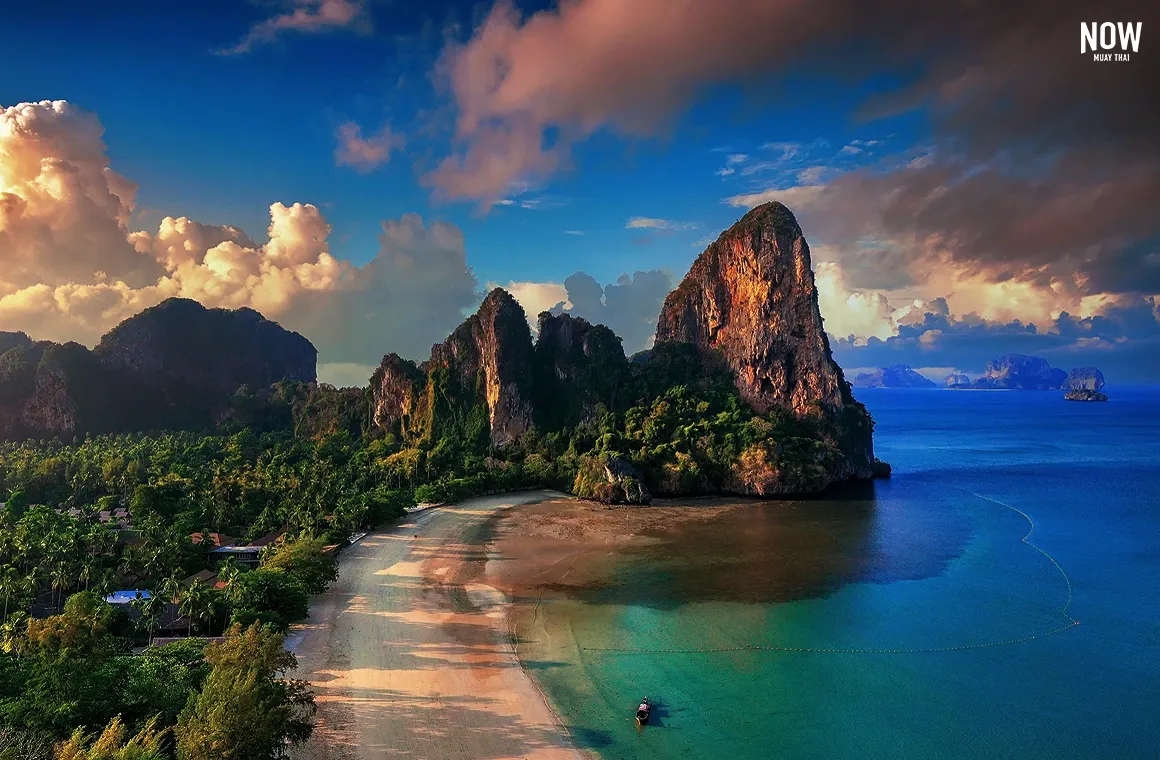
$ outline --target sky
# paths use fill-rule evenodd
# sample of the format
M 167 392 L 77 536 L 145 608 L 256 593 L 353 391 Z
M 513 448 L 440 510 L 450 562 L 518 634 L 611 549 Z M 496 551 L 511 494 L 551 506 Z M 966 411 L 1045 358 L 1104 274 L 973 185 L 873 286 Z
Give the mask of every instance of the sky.
M 117 322 L 172 295 L 230 308 L 249 306 L 310 338 L 319 349 L 321 380 L 362 385 L 385 352 L 422 360 L 495 285 L 510 289 L 531 316 L 555 307 L 613 327 L 630 353 L 649 346 L 661 303 L 705 246 L 755 204 L 778 199 L 794 210 L 811 246 L 822 312 L 838 362 L 850 371 L 905 362 L 937 380 L 954 370 L 979 375 L 989 359 L 1012 351 L 1040 355 L 1062 368 L 1098 365 L 1113 382 L 1160 382 L 1160 48 L 1156 3 L 1024 0 L 1008 3 L 825 0 L 576 0 L 554 4 L 380 0 L 312 0 L 83 3 L 49 1 L 5 8 L 0 47 L 0 329 L 92 345 Z M 1080 51 L 1080 22 L 1142 23 L 1130 60 L 1101 62 Z

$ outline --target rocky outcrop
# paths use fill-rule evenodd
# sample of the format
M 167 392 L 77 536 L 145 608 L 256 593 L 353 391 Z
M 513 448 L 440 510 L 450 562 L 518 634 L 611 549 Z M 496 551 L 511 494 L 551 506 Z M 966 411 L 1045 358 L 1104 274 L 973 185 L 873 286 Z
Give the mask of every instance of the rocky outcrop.
M 743 399 L 759 412 L 782 410 L 799 417 L 826 417 L 841 421 L 837 441 L 846 459 L 833 474 L 834 479 L 852 476 L 870 477 L 873 462 L 872 423 L 863 406 L 854 399 L 840 369 L 832 357 L 819 309 L 808 244 L 793 214 L 783 205 L 774 201 L 755 208 L 724 233 L 699 256 L 682 282 L 666 299 L 657 325 L 656 342 L 685 342 L 719 354 L 735 374 L 735 383 Z
M 1097 368 L 1093 366 L 1084 366 L 1086 367 L 1073 368 L 1068 375 L 1063 385 L 1064 390 L 1078 390 L 1099 391 L 1105 386 L 1105 379 L 1103 373 Z
M 531 376 L 533 349 L 530 331 L 523 309 L 511 295 L 498 287 L 485 298 L 478 311 L 457 328 L 444 343 L 434 346 L 426 369 L 429 375 L 440 370 L 446 371 L 465 399 L 473 395 L 485 404 L 491 440 L 495 445 L 504 445 L 532 429 Z
M 404 437 L 422 437 L 418 428 L 423 422 L 422 402 L 426 400 L 424 394 L 426 375 L 414 362 L 404 359 L 394 352 L 385 356 L 371 378 L 373 423 L 381 430 Z
M 628 363 L 619 338 L 605 325 L 593 325 L 583 319 L 569 315 L 544 312 L 539 315 L 538 337 L 535 347 L 535 402 L 537 427 L 547 430 L 559 430 L 591 419 L 601 404 L 610 411 L 617 407 L 628 370 Z
M 21 343 L 0 356 L 0 436 L 8 438 L 61 436 L 133 430 L 202 428 L 215 425 L 228 410 L 232 395 L 242 386 L 262 388 L 280 380 L 315 381 L 316 350 L 303 336 L 284 330 L 252 310 L 207 309 L 194 301 L 171 299 L 126 320 L 107 334 L 93 351 L 75 343 Z
M 387 433 L 397 430 L 412 440 L 444 437 L 452 427 L 461 439 L 471 440 L 485 434 L 492 445 L 503 446 L 533 429 L 533 343 L 524 311 L 511 295 L 497 287 L 486 297 L 477 312 L 462 323 L 443 343 L 434 345 L 429 360 L 419 367 L 393 354 L 386 356 L 372 379 L 372 403 L 376 425 Z M 485 429 L 476 429 L 481 421 Z
M 1051 367 L 1044 358 L 1019 354 L 1009 354 L 987 362 L 984 374 L 973 383 L 972 387 L 980 389 L 1037 390 L 1059 390 L 1067 378 L 1067 373 L 1062 370 Z
M 642 474 L 630 463 L 621 457 L 606 455 L 601 456 L 586 456 L 581 461 L 573 487 L 573 491 L 577 496 L 609 504 L 647 505 L 652 501 L 652 495 L 644 482 Z
M 1064 399 L 1071 401 L 1087 401 L 1102 402 L 1108 400 L 1108 396 L 1100 391 L 1087 388 L 1075 388 L 1068 390 L 1065 394 Z
M 972 381 L 968 375 L 959 373 L 952 373 L 947 375 L 944 381 L 945 387 L 952 389 L 957 389 L 970 388 Z
M 858 373 L 853 382 L 853 386 L 863 388 L 916 388 L 931 389 L 937 387 L 935 383 L 912 369 L 909 365 L 897 364 L 889 367 L 881 368 L 871 373 Z

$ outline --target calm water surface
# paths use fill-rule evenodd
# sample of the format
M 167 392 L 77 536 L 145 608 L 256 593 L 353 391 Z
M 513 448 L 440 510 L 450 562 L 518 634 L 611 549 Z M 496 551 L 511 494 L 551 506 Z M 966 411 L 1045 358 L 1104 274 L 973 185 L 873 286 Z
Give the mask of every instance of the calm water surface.
M 784 506 L 761 505 L 681 530 L 661 544 L 623 555 L 609 588 L 543 604 L 540 629 L 520 650 L 579 742 L 609 758 L 1109 758 L 1160 758 L 1160 725 L 1156 712 L 1160 683 L 1160 388 L 1110 388 L 1108 404 L 1067 403 L 1056 393 L 864 390 L 857 393 L 877 419 L 876 452 L 894 466 L 895 478 L 832 500 Z M 639 732 L 629 719 L 636 700 L 646 693 L 659 701 L 654 724 Z

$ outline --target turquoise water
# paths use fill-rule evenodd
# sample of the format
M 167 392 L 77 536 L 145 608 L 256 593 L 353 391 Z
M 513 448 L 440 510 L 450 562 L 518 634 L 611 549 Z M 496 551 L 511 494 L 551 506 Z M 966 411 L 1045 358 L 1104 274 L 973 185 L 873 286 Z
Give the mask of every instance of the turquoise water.
M 1108 404 L 1065 403 L 1057 394 L 873 390 L 858 392 L 875 417 L 877 454 L 894 465 L 894 479 L 837 498 L 794 505 L 761 505 L 692 527 L 674 539 L 620 557 L 610 587 L 543 603 L 543 630 L 521 650 L 579 743 L 609 758 L 1143 758 L 1160 756 L 1160 486 L 1160 388 L 1111 388 Z M 659 702 L 654 723 L 639 731 L 629 719 L 636 700 L 646 693 Z

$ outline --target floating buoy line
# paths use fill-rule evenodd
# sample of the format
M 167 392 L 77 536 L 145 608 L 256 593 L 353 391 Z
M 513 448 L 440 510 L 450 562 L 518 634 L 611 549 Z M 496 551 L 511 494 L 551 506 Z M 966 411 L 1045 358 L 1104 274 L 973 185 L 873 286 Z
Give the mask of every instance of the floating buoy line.
M 896 648 L 839 648 L 801 647 L 766 645 L 749 645 L 708 648 L 672 648 L 666 649 L 619 647 L 579 647 L 584 651 L 632 654 L 688 654 L 763 651 L 795 653 L 874 654 L 908 654 L 953 652 L 984 649 L 1023 643 L 1052 636 L 1069 630 L 1081 624 L 1069 614 L 1074 594 L 1070 578 L 1057 560 L 1046 551 L 1029 540 L 1036 527 L 1033 519 L 1025 512 L 1011 505 L 977 493 L 966 491 L 976 498 L 993 503 L 1013 511 L 1025 519 L 1030 524 L 1027 532 L 1020 541 L 1044 556 L 1058 571 L 1064 580 L 1067 590 L 1067 598 L 1059 613 L 1068 621 L 1054 629 L 1026 636 L 982 643 L 940 647 Z

